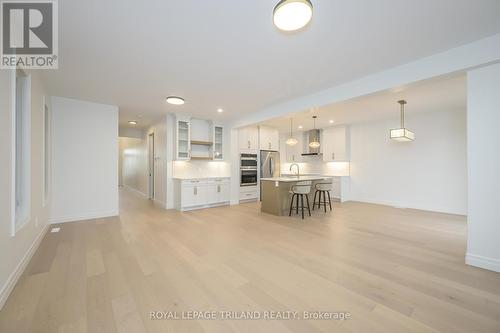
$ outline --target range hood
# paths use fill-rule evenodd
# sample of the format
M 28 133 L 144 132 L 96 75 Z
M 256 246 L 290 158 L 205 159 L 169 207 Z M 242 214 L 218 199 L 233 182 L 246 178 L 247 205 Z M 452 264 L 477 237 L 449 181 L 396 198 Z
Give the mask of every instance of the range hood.
M 315 141 L 321 143 L 320 133 L 320 129 L 312 129 L 314 130 L 310 130 L 303 133 L 304 137 L 304 144 L 302 156 L 313 156 L 320 155 L 320 148 L 311 148 L 308 144 Z

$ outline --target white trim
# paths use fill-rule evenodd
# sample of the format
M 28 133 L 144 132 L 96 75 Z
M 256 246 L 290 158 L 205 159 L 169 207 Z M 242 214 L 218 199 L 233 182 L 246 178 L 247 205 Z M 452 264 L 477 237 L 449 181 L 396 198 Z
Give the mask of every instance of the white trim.
M 80 221 L 93 219 L 111 217 L 120 215 L 118 211 L 109 211 L 107 212 L 102 212 L 88 213 L 75 215 L 71 215 L 58 217 L 51 217 L 50 220 L 50 224 L 54 224 Z
M 491 271 L 500 272 L 500 260 L 498 259 L 467 253 L 465 259 L 465 263 L 468 265 L 486 269 Z
M 140 191 L 128 185 L 124 184 L 123 183 L 123 187 L 127 190 L 129 190 L 143 197 L 147 198 L 148 196 L 147 194 Z
M 15 174 L 16 170 L 16 101 L 16 71 L 14 68 L 11 72 L 11 124 L 11 200 L 11 221 L 10 236 L 14 238 L 16 231 L 15 224 L 16 226 L 16 194 L 15 196 L 16 190 Z
M 18 264 L 13 272 L 12 272 L 0 291 L 0 310 L 2 309 L 9 296 L 25 269 L 27 265 L 38 248 L 42 240 L 47 232 L 49 228 L 49 224 L 46 224 L 38 235 L 34 240 L 26 253 Z
M 168 209 L 165 202 L 163 202 L 157 199 L 153 199 L 153 202 L 161 207 L 161 208 Z
M 52 175 L 51 165 L 52 143 L 51 132 L 52 126 L 52 122 L 51 109 L 47 101 L 48 99 L 46 95 L 43 95 L 42 98 L 42 168 L 43 172 L 42 177 L 43 178 L 42 185 L 42 207 L 45 208 L 47 207 L 50 201 L 51 197 L 51 181 Z M 48 161 L 46 161 L 46 148 L 45 141 L 47 139 L 48 141 Z M 49 122 L 48 127 L 48 134 L 46 132 L 45 124 L 47 120 Z M 48 119 L 46 119 L 45 108 L 47 106 L 48 113 L 47 115 Z M 45 189 L 48 184 L 48 191 L 49 192 L 45 193 Z M 46 168 L 48 168 L 48 174 L 46 169 Z M 49 136 L 46 139 L 46 135 Z
M 354 198 L 352 197 L 347 200 L 341 202 L 351 201 L 372 204 L 376 204 L 380 205 L 391 206 L 398 209 L 413 209 L 441 213 L 456 215 L 466 216 L 467 214 L 466 210 L 458 210 L 450 208 L 451 207 L 437 206 L 433 207 L 425 205 L 405 204 L 400 202 L 381 200 L 377 200 Z

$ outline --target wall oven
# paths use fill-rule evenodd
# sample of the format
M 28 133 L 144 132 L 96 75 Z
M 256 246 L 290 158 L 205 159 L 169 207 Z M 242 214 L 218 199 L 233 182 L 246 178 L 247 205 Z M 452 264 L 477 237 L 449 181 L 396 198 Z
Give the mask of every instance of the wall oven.
M 248 154 L 242 153 L 240 156 L 240 169 L 257 169 L 257 154 Z
M 258 175 L 257 166 L 258 161 L 257 154 L 252 154 L 242 153 L 240 156 L 240 186 L 255 186 L 258 184 L 257 179 Z
M 240 180 L 240 186 L 256 186 L 257 184 L 257 171 L 256 169 L 254 170 L 240 170 L 241 175 Z

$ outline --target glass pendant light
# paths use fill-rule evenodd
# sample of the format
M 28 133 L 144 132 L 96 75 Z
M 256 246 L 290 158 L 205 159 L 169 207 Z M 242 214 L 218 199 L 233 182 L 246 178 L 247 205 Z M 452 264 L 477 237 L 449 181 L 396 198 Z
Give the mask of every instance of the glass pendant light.
M 405 104 L 407 104 L 406 100 L 401 100 L 397 102 L 400 104 L 400 111 L 401 115 L 400 122 L 400 128 L 390 130 L 390 139 L 401 142 L 405 142 L 412 141 L 415 139 L 415 133 L 405 128 L 404 119 L 405 121 Z
M 281 30 L 286 31 L 294 31 L 302 28 L 308 24 L 312 20 L 313 8 L 311 1 L 307 0 L 281 0 L 275 7 L 273 11 L 273 22 L 276 27 Z
M 298 142 L 298 140 L 293 137 L 293 129 L 292 118 L 290 118 L 290 137 L 286 140 L 286 144 L 292 146 L 296 145 Z
M 320 144 L 318 138 L 314 138 L 314 140 L 309 143 L 309 147 L 312 148 L 316 149 L 320 147 Z M 317 117 L 318 116 L 313 116 L 313 126 L 315 131 L 316 129 L 315 125 L 315 121 Z

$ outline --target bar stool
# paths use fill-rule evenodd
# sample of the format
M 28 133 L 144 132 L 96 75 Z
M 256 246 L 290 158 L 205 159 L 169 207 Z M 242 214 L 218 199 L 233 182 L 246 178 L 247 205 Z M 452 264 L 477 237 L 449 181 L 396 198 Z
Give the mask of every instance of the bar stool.
M 322 204 L 324 207 L 324 211 L 326 214 L 326 208 L 327 204 L 326 200 L 326 196 L 328 196 L 328 202 L 330 210 L 331 212 L 332 210 L 330 194 L 330 191 L 332 191 L 332 182 L 328 183 L 324 182 L 322 183 L 317 183 L 315 186 L 316 191 L 315 192 L 313 203 L 313 209 L 314 211 L 316 205 L 317 204 L 319 209 Z M 319 194 L 318 202 L 316 204 L 316 197 Z M 323 195 L 323 203 L 321 202 L 321 198 Z
M 289 215 L 290 217 L 292 212 L 293 206 L 293 202 L 296 197 L 296 214 L 300 213 L 299 212 L 299 197 L 300 199 L 300 206 L 302 215 L 302 219 L 304 219 L 304 196 L 306 197 L 307 207 L 309 215 L 310 217 L 311 215 L 309 202 L 308 195 L 311 190 L 312 181 L 300 181 L 295 184 L 291 187 L 290 194 L 292 194 L 292 198 L 291 198 Z

